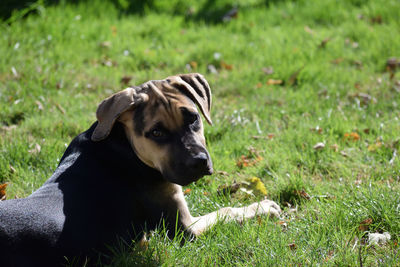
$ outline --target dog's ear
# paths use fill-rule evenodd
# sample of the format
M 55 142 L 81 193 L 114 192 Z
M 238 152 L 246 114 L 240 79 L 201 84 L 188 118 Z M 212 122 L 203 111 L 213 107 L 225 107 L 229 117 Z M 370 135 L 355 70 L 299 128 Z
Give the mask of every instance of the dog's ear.
M 210 87 L 208 83 L 204 77 L 200 74 L 196 73 L 192 73 L 190 74 L 182 74 L 175 76 L 173 76 L 166 78 L 166 81 L 186 95 L 190 98 L 197 104 L 208 123 L 212 126 L 212 122 L 210 114 L 211 104 L 211 100 L 212 100 Z
M 98 123 L 91 137 L 91 141 L 100 141 L 106 138 L 110 133 L 115 122 L 120 115 L 124 112 L 132 108 L 139 103 L 146 100 L 144 94 L 139 94 L 138 95 L 136 91 L 141 88 L 128 88 L 120 92 L 116 93 L 102 101 L 97 108 L 96 115 Z

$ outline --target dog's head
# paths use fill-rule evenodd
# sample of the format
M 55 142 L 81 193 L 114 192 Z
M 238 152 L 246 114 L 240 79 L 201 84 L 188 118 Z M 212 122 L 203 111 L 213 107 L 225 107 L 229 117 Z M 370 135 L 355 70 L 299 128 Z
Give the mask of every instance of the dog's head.
M 212 124 L 210 117 L 211 97 L 210 86 L 201 74 L 184 74 L 170 77 L 163 80 L 150 81 L 136 87 L 128 88 L 105 99 L 99 106 L 96 115 L 99 122 L 92 135 L 92 141 L 99 141 L 107 138 L 116 120 L 120 121 L 124 126 L 127 137 L 133 149 L 139 158 L 147 165 L 160 171 L 166 180 L 183 186 L 197 180 L 203 176 L 213 173 L 212 163 L 206 147 L 202 121 L 197 110 L 198 107 L 208 123 Z

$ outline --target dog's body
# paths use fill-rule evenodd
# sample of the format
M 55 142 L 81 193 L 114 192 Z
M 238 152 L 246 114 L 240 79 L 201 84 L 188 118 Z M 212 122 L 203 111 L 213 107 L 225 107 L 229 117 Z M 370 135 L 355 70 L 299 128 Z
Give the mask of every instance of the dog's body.
M 176 229 L 183 230 L 192 235 L 197 236 L 217 222 L 219 218 L 240 220 L 253 217 L 257 214 L 270 214 L 278 216 L 280 211 L 279 206 L 268 200 L 242 208 L 227 208 L 196 218 L 191 216 L 180 187 L 212 173 L 212 163 L 205 146 L 202 123 L 197 112 L 196 105 L 200 108 L 207 121 L 211 123 L 209 113 L 211 102 L 211 94 L 207 83 L 201 75 L 195 74 L 168 77 L 166 80 L 148 82 L 139 87 L 129 88 L 112 96 L 101 103 L 97 112 L 98 121 L 90 129 L 76 137 L 70 144 L 51 178 L 40 188 L 27 198 L 10 200 L 0 202 L 0 255 L 2 266 L 53 266 L 62 262 L 64 257 L 95 256 L 99 253 L 110 254 L 109 248 L 120 243 L 142 238 L 144 232 L 155 228 L 164 220 L 169 235 L 174 236 Z

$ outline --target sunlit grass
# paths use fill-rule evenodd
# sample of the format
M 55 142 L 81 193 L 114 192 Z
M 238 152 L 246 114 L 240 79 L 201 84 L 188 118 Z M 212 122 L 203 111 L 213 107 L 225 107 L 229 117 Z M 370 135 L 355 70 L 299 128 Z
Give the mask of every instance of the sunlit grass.
M 111 3 L 96 1 L 42 7 L 28 16 L 1 25 L 0 52 L 0 183 L 8 182 L 8 198 L 25 197 L 38 188 L 53 172 L 66 146 L 74 136 L 88 128 L 94 122 L 97 104 L 105 97 L 128 86 L 184 72 L 199 72 L 204 74 L 212 87 L 213 97 L 212 115 L 215 126 L 206 126 L 205 132 L 216 173 L 188 187 L 193 190 L 186 197 L 193 215 L 204 214 L 228 205 L 241 206 L 261 199 L 241 192 L 231 195 L 218 195 L 218 187 L 255 176 L 260 178 L 266 186 L 269 198 L 279 202 L 285 213 L 281 220 L 259 218 L 243 223 L 220 224 L 198 239 L 181 246 L 179 238 L 169 241 L 161 229 L 153 234 L 145 251 L 134 246 L 118 254 L 114 261 L 115 266 L 150 265 L 176 265 L 193 266 L 230 265 L 234 266 L 301 265 L 355 266 L 398 265 L 400 225 L 400 162 L 398 154 L 400 135 L 400 75 L 386 71 L 386 61 L 392 57 L 400 58 L 400 5 L 398 1 L 354 1 L 265 1 L 246 1 L 238 3 L 238 17 L 222 23 L 220 13 L 224 14 L 235 5 L 224 1 L 213 4 L 203 11 L 206 1 L 175 1 L 171 6 L 160 0 L 151 8 L 132 13 L 119 9 Z M 247 155 L 250 147 L 258 152 L 263 159 L 253 166 L 241 168 L 235 163 L 243 155 Z M 368 232 L 390 232 L 391 240 L 384 246 L 369 246 L 367 240 Z M 359 231 L 360 222 L 370 217 L 373 221 L 367 230 Z M 320 141 L 326 146 L 321 149 L 313 148 Z M 271 86 L 271 80 L 282 80 Z M 40 146 L 40 151 L 35 151 L 36 144 Z

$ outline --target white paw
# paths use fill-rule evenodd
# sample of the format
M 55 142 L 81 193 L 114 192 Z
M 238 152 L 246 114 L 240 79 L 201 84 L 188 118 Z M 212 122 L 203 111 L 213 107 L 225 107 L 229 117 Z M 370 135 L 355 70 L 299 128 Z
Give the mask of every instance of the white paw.
M 261 214 L 268 214 L 278 218 L 280 217 L 281 209 L 279 205 L 273 201 L 267 199 L 257 203 L 259 206 L 259 211 L 256 213 Z

